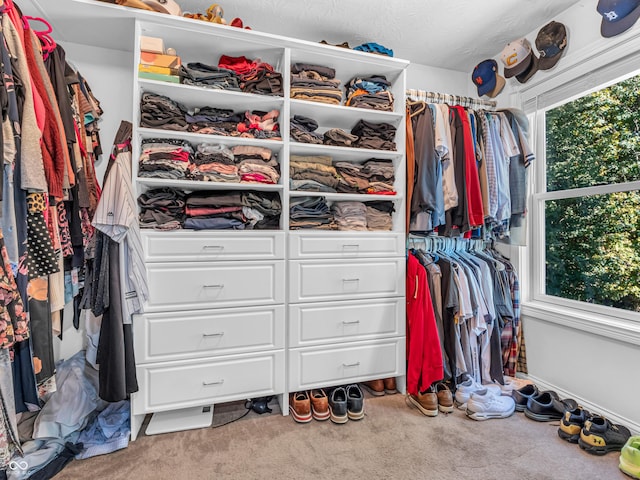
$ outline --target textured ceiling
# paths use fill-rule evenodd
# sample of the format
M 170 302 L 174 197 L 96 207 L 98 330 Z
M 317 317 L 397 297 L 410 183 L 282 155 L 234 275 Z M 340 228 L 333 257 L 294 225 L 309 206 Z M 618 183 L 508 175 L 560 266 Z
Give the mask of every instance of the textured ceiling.
M 481 60 L 497 55 L 507 43 L 523 36 L 551 20 L 558 14 L 580 0 L 220 0 L 227 22 L 238 16 L 255 30 L 313 41 L 325 40 L 335 44 L 347 41 L 352 47 L 367 42 L 376 42 L 394 50 L 394 56 L 416 63 L 467 72 Z M 211 4 L 211 0 L 176 0 L 185 11 L 202 12 Z

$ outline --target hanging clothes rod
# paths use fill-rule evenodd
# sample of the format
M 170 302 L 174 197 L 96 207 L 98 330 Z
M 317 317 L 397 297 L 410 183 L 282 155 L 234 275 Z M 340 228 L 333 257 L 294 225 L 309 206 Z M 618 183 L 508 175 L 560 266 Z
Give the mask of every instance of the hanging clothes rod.
M 453 106 L 457 105 L 469 108 L 480 109 L 495 109 L 497 105 L 496 101 L 478 99 L 471 97 L 461 96 L 427 91 L 415 89 L 407 89 L 406 94 L 407 98 L 414 101 L 423 101 L 427 103 L 438 103 L 447 104 Z
M 410 234 L 407 239 L 407 248 L 421 249 L 429 252 L 433 252 L 438 250 L 449 251 L 481 251 L 487 248 L 489 243 L 482 239 L 470 239 L 435 236 L 431 235 L 427 236 L 419 236 Z

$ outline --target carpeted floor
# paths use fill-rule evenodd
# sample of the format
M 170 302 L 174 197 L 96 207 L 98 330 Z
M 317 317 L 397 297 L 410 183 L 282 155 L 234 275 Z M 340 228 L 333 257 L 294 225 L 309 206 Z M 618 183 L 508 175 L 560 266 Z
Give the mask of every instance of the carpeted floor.
M 430 479 L 611 480 L 628 478 L 618 470 L 618 452 L 601 457 L 593 456 L 557 437 L 557 425 L 531 421 L 519 413 L 507 419 L 478 422 L 469 419 L 457 409 L 450 415 L 440 414 L 434 418 L 425 417 L 416 409 L 408 405 L 401 394 L 373 398 L 366 393 L 366 417 L 359 422 L 350 421 L 344 425 L 336 425 L 328 421 L 297 424 L 289 417 L 280 416 L 275 400 L 271 404 L 275 413 L 260 416 L 252 412 L 241 420 L 221 427 L 150 436 L 142 435 L 126 449 L 107 455 L 70 463 L 55 479 L 68 480 L 131 480 L 262 479 L 275 478 L 300 479 Z M 215 406 L 214 425 L 223 423 L 244 413 L 242 404 Z

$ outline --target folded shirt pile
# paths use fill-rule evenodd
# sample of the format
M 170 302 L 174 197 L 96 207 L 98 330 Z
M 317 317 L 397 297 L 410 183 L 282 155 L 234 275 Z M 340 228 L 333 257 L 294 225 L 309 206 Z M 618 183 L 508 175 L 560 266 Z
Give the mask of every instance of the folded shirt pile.
M 396 127 L 387 123 L 375 123 L 363 120 L 359 120 L 357 124 L 351 130 L 351 135 L 355 135 L 359 138 L 355 143 L 356 147 L 361 148 L 396 151 L 396 146 L 395 141 Z
M 383 75 L 375 75 L 368 77 L 355 77 L 349 81 L 346 87 L 346 93 L 347 99 L 345 105 L 354 107 L 384 111 L 393 111 L 393 96 L 389 90 L 390 84 Z
M 144 92 L 141 99 L 141 127 L 182 131 L 188 131 L 196 133 L 226 136 L 281 140 L 280 130 L 278 121 L 279 111 L 274 109 L 268 112 L 258 111 L 234 112 L 233 110 L 207 106 L 195 108 L 191 110 L 165 96 Z
M 328 67 L 300 63 L 296 63 L 291 66 L 291 98 L 338 105 L 342 102 L 342 93 L 340 89 L 340 80 L 335 78 L 335 69 Z
M 234 156 L 231 150 L 222 145 L 205 143 L 197 146 L 197 150 L 189 167 L 191 179 L 201 181 L 222 182 L 235 183 L 240 182 L 240 177 L 237 166 L 235 165 Z
M 366 203 L 366 213 L 367 229 L 373 231 L 388 231 L 392 230 L 393 223 L 392 219 L 392 215 L 395 209 L 392 201 L 373 201 Z
M 214 89 L 218 89 L 236 91 L 241 91 L 240 86 L 240 81 L 237 74 L 233 71 L 225 68 L 209 65 L 199 62 L 192 62 L 180 67 L 179 72 L 181 83 L 185 84 Z
M 323 142 L 325 145 L 329 145 L 345 147 L 355 147 L 356 142 L 358 141 L 358 137 L 338 128 L 333 128 L 325 131 L 323 138 Z
M 389 49 L 380 44 L 373 42 L 369 42 L 360 45 L 353 48 L 353 50 L 383 55 L 393 57 L 394 53 L 392 49 Z
M 264 147 L 248 146 L 233 146 L 232 151 L 241 182 L 252 183 L 277 184 L 280 178 L 279 164 L 276 159 L 271 150 Z
M 317 197 L 293 197 L 290 201 L 290 229 L 294 230 L 311 228 L 325 230 L 334 230 L 336 227 L 332 214 L 325 198 L 319 196 Z
M 267 192 L 238 192 L 234 191 L 220 192 L 198 191 L 186 195 L 186 202 L 184 228 L 197 230 L 246 229 L 271 229 L 278 228 L 281 209 L 281 202 L 277 193 Z
M 186 141 L 174 139 L 144 139 L 141 145 L 141 153 L 139 159 L 138 176 L 148 178 L 161 178 L 173 180 L 182 180 L 188 177 L 190 163 L 193 153 L 192 146 Z
M 275 71 L 274 67 L 268 63 L 263 62 L 259 59 L 251 60 L 243 56 L 237 57 L 222 55 L 219 60 L 218 65 L 219 68 L 233 71 L 238 76 L 240 89 L 244 92 L 257 94 L 283 96 L 283 87 L 282 74 Z
M 308 156 L 290 155 L 290 185 L 292 190 L 301 190 L 321 192 L 335 192 L 339 184 L 339 181 L 336 169 L 332 164 L 332 158 L 329 156 Z
M 333 204 L 331 209 L 334 214 L 334 219 L 337 225 L 338 230 L 361 231 L 367 231 L 367 210 L 365 204 L 361 202 L 349 202 L 336 202 Z
M 323 144 L 323 136 L 316 132 L 319 124 L 313 119 L 300 115 L 294 115 L 294 117 L 290 119 L 290 135 L 291 139 L 302 143 Z
M 339 181 L 337 188 L 337 192 L 344 193 L 378 194 L 395 195 L 395 176 L 393 164 L 392 160 L 376 159 L 371 159 L 361 164 L 352 162 L 342 161 L 335 162 L 334 166 L 337 172 Z
M 141 228 L 172 229 L 176 229 L 181 228 L 185 213 L 185 193 L 179 190 L 166 187 L 146 191 L 138 197 L 138 204 L 140 208 L 139 220 Z

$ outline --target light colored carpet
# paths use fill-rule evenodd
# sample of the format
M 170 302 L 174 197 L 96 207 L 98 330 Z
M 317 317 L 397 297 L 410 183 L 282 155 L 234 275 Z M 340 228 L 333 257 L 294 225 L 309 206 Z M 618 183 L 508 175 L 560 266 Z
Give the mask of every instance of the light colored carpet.
M 111 480 L 182 479 L 259 479 L 276 478 L 299 479 L 435 479 L 604 480 L 629 479 L 618 470 L 618 453 L 614 452 L 602 457 L 591 455 L 557 437 L 557 425 L 531 421 L 519 413 L 507 419 L 478 422 L 469 419 L 457 409 L 450 415 L 440 414 L 434 418 L 426 417 L 407 404 L 402 394 L 372 398 L 366 393 L 366 417 L 359 421 L 337 426 L 329 421 L 300 424 L 277 413 L 277 404 L 273 400 L 274 413 L 260 416 L 252 412 L 237 422 L 221 427 L 151 436 L 142 435 L 125 450 L 86 460 L 72 462 L 55 478 L 69 480 L 106 479 Z M 243 413 L 242 403 L 215 407 L 214 424 L 220 424 Z

